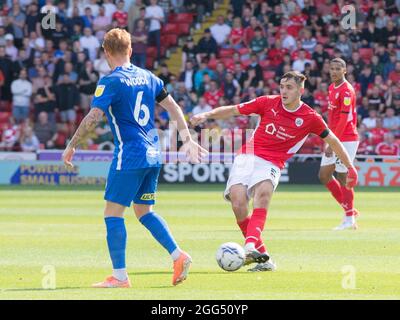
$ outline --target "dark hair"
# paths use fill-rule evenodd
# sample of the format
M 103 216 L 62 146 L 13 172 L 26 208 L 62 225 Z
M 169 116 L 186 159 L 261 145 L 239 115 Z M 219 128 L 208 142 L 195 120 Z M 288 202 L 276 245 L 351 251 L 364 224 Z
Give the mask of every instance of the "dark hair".
M 346 63 L 343 59 L 339 58 L 335 58 L 331 60 L 331 63 L 338 63 L 344 68 L 346 68 Z
M 302 87 L 303 86 L 305 81 L 307 78 L 306 76 L 301 73 L 297 71 L 289 71 L 282 76 L 281 80 L 285 79 L 288 80 L 293 79 L 296 83 L 297 85 Z

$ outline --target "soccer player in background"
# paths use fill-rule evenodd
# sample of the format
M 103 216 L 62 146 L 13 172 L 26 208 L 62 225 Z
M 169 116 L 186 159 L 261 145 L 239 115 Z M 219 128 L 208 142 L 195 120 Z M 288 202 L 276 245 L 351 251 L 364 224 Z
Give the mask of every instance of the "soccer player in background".
M 149 71 L 136 67 L 129 62 L 132 52 L 130 34 L 124 30 L 116 28 L 111 30 L 105 35 L 103 45 L 106 58 L 112 72 L 100 80 L 96 89 L 90 112 L 83 120 L 63 153 L 63 161 L 68 166 L 72 166 L 72 158 L 81 138 L 89 131 L 93 130 L 98 122 L 106 115 L 114 136 L 115 149 L 107 180 L 104 198 L 106 202 L 104 213 L 108 247 L 113 267 L 112 275 L 108 277 L 102 282 L 92 285 L 99 288 L 130 287 L 131 283 L 126 270 L 125 257 L 127 235 L 123 215 L 126 207 L 130 207 L 133 201 L 133 208 L 137 218 L 151 233 L 156 240 L 166 249 L 173 259 L 173 275 L 172 284 L 177 285 L 186 279 L 191 262 L 191 257 L 180 249 L 163 219 L 152 210 L 161 163 L 161 156 L 159 148 L 158 137 L 154 122 L 155 100 L 168 111 L 171 119 L 175 122 L 183 143 L 183 149 L 191 162 L 198 162 L 207 152 L 192 140 L 181 109 L 167 91 L 162 81 Z
M 259 97 L 251 101 L 237 105 L 220 107 L 210 111 L 193 116 L 191 122 L 194 126 L 204 122 L 208 119 L 227 119 L 233 116 L 256 114 L 261 116 L 259 124 L 253 136 L 242 148 L 234 161 L 224 194 L 225 199 L 231 202 L 232 209 L 236 217 L 237 223 L 245 238 L 246 264 L 257 262 L 256 266 L 248 271 L 264 271 L 275 270 L 276 266 L 270 258 L 261 236 L 267 216 L 267 211 L 274 191 L 278 184 L 281 170 L 284 166 L 286 161 L 294 155 L 301 147 L 310 133 L 318 135 L 328 143 L 349 171 L 347 178 L 348 187 L 354 186 L 357 182 L 358 176 L 345 149 L 335 135 L 330 131 L 320 115 L 307 105 L 301 101 L 301 96 L 304 91 L 305 76 L 298 72 L 292 71 L 283 75 L 280 84 L 280 95 Z M 253 198 L 253 211 L 250 216 L 248 208 L 250 198 Z
M 346 69 L 346 64 L 344 59 L 336 58 L 330 61 L 330 75 L 332 83 L 329 87 L 328 126 L 336 136 L 340 140 L 347 151 L 352 162 L 354 161 L 359 143 L 357 129 L 356 95 L 352 85 L 345 79 Z M 356 218 L 358 212 L 354 207 L 354 189 L 346 187 L 347 168 L 332 150 L 331 146 L 327 146 L 321 161 L 319 176 L 321 183 L 325 185 L 339 204 L 344 209 L 344 217 L 342 223 L 338 226 L 333 230 L 357 229 Z M 337 180 L 333 175 L 336 170 L 337 176 Z

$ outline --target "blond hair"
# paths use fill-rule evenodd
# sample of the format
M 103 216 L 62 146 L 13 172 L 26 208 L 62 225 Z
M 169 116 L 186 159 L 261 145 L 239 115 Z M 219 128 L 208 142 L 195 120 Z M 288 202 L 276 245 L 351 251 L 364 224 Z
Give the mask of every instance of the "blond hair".
M 102 46 L 109 54 L 113 56 L 118 55 L 125 55 L 129 54 L 129 50 L 131 47 L 131 36 L 126 30 L 118 28 L 114 28 L 109 31 L 105 34 L 104 39 Z

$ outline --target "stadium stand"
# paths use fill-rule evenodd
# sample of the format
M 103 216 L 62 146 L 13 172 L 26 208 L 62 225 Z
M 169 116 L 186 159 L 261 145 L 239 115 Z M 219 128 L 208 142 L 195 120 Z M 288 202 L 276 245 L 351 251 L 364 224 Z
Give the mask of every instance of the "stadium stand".
M 143 64 L 160 76 L 188 118 L 197 110 L 206 110 L 220 106 L 245 102 L 261 95 L 279 93 L 278 80 L 283 73 L 292 69 L 303 72 L 308 78 L 304 100 L 325 117 L 327 110 L 327 90 L 329 83 L 329 58 L 342 57 L 348 64 L 347 78 L 356 89 L 360 139 L 359 154 L 399 154 L 400 130 L 400 1 L 352 1 L 356 14 L 355 28 L 345 29 L 340 25 L 342 1 L 287 0 L 283 1 L 236 0 L 210 1 L 186 0 L 143 1 L 139 0 L 114 1 L 76 0 L 57 1 L 47 0 L 8 0 L 1 3 L 0 14 L 0 150 L 34 150 L 38 148 L 63 148 L 74 130 L 86 113 L 97 81 L 110 71 L 100 47 L 102 38 L 107 30 L 117 26 L 127 28 L 133 36 L 135 64 Z M 112 140 L 106 123 L 102 123 L 86 140 L 84 146 L 89 149 L 110 148 Z M 238 117 L 235 122 L 210 122 L 205 126 L 216 129 L 255 128 L 258 119 Z M 307 153 L 320 153 L 322 146 L 316 137 L 310 137 L 300 152 Z M 43 29 L 40 23 L 49 10 L 57 16 L 55 29 Z M 160 129 L 167 129 L 167 114 L 158 108 L 155 121 Z M 159 23 L 149 17 L 160 14 L 164 23 Z M 226 129 L 220 138 L 227 142 Z M 232 131 L 232 142 L 237 137 Z

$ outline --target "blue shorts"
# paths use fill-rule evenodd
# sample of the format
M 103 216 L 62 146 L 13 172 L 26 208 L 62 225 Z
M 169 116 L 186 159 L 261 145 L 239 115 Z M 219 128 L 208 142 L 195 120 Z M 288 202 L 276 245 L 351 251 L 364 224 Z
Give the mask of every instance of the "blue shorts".
M 155 193 L 157 189 L 158 179 L 160 171 L 160 167 L 151 167 L 149 168 L 143 168 L 139 169 L 122 171 L 110 170 L 107 179 L 104 198 L 105 200 L 120 204 L 127 207 L 131 206 L 132 201 L 136 204 L 140 204 L 153 205 L 155 202 Z

